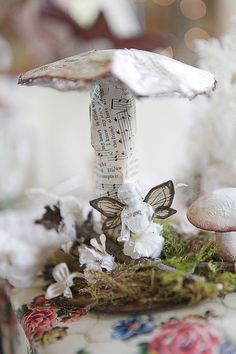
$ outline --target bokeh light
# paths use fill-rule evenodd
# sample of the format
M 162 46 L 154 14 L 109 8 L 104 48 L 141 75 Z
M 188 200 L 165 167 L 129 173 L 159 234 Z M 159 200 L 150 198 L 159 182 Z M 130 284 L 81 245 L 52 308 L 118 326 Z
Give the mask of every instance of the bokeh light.
M 180 4 L 180 8 L 183 15 L 188 18 L 192 20 L 197 20 L 205 16 L 206 14 L 207 8 L 205 4 L 202 0 L 181 0 Z
M 175 2 L 175 0 L 153 0 L 155 3 L 161 6 L 168 6 Z
M 193 51 L 195 50 L 195 45 L 194 41 L 198 39 L 205 40 L 206 40 L 210 37 L 208 33 L 204 30 L 200 28 L 196 27 L 192 28 L 185 33 L 184 38 L 185 43 L 188 48 Z

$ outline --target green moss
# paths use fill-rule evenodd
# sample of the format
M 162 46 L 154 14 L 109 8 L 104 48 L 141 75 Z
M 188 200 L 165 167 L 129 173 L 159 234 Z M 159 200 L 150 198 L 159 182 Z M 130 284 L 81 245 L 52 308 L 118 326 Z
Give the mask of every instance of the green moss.
M 217 248 L 215 243 L 207 233 L 198 236 L 186 235 L 180 235 L 170 223 L 164 221 L 162 234 L 165 239 L 165 244 L 161 256 L 161 261 L 148 259 L 132 260 L 128 263 L 119 264 L 115 269 L 110 272 L 99 272 L 91 271 L 91 275 L 96 279 L 96 283 L 91 284 L 84 280 L 80 280 L 75 279 L 75 286 L 73 287 L 74 297 L 85 296 L 91 300 L 90 308 L 99 305 L 111 305 L 122 306 L 123 304 L 132 303 L 151 304 L 155 303 L 162 305 L 194 304 L 207 299 L 211 299 L 220 295 L 225 295 L 226 293 L 236 291 L 236 274 L 225 272 L 220 272 L 216 265 Z M 65 256 L 58 252 L 56 258 L 51 260 L 51 264 L 46 267 L 44 275 L 47 280 L 51 280 L 52 267 L 60 261 L 66 261 L 69 267 L 70 271 L 81 271 L 78 259 L 75 255 Z M 201 271 L 201 276 L 195 274 Z
M 164 248 L 162 252 L 161 259 L 163 259 L 163 262 L 169 265 L 174 267 L 179 270 L 188 273 L 194 273 L 197 266 L 200 262 L 208 262 L 213 260 L 217 252 L 217 247 L 215 243 L 211 240 L 205 241 L 207 235 L 201 236 L 191 236 L 186 235 L 182 236 L 178 234 L 176 230 L 172 226 L 168 224 L 164 224 L 162 234 L 165 239 L 165 243 Z
M 159 269 L 160 262 L 152 260 L 143 260 L 138 262 L 132 261 L 128 267 L 124 264 L 117 267 L 111 272 L 90 272 L 97 280 L 95 284 L 86 283 L 84 287 L 80 289 L 80 284 L 76 285 L 76 292 L 81 295 L 85 294 L 91 296 L 91 302 L 96 305 L 107 304 L 121 305 L 134 302 L 147 303 L 155 303 L 168 305 L 176 305 L 184 303 L 194 304 L 202 300 L 213 298 L 219 293 L 214 283 L 208 282 L 204 277 L 190 276 L 183 272 L 179 271 L 164 271 Z
M 161 257 L 163 259 L 168 259 L 173 257 L 177 255 L 180 256 L 184 255 L 185 252 L 188 246 L 187 241 L 183 238 L 180 237 L 175 229 L 170 224 L 166 223 L 163 226 L 162 236 L 164 237 L 165 241 L 165 242 Z
M 226 294 L 227 293 L 236 291 L 236 275 L 235 273 L 226 272 L 222 273 L 216 274 L 213 280 L 215 283 L 220 284 L 223 286 L 222 293 Z

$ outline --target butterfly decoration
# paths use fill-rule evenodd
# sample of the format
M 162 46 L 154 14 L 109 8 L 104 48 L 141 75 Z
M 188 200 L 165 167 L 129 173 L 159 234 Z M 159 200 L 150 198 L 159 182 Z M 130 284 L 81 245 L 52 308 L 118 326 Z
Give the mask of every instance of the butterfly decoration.
M 172 181 L 167 181 L 151 189 L 143 200 L 147 204 L 151 205 L 154 211 L 153 218 L 164 219 L 169 217 L 177 212 L 176 210 L 171 208 L 175 192 L 174 185 Z M 118 200 L 112 199 L 114 198 L 104 196 L 90 201 L 90 205 L 106 217 L 103 227 L 104 230 L 113 229 L 121 225 L 121 214 L 123 210 L 127 205 Z

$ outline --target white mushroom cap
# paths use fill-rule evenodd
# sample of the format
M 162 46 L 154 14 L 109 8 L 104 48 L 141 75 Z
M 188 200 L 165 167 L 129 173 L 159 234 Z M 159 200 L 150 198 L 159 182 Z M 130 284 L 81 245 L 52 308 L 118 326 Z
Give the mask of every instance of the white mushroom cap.
M 201 229 L 210 231 L 221 232 L 227 232 L 236 231 L 236 188 L 223 188 L 210 193 L 205 194 L 197 199 L 189 208 L 187 212 L 187 217 L 190 222 L 195 226 Z
M 198 95 L 207 93 L 214 89 L 216 85 L 216 81 L 213 75 L 207 72 L 185 64 L 165 56 L 150 52 L 132 49 L 120 49 L 116 50 L 106 50 L 92 51 L 66 58 L 58 61 L 32 70 L 20 76 L 18 84 L 27 85 L 49 86 L 62 91 L 89 88 L 96 79 L 108 76 L 112 76 L 118 79 L 128 87 L 137 96 L 143 97 L 152 96 L 178 96 L 192 98 Z

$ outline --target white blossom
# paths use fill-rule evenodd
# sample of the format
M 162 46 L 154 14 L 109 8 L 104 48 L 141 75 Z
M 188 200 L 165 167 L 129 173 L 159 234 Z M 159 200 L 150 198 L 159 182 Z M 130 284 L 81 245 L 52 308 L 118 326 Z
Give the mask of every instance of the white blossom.
M 13 239 L 10 234 L 5 231 L 0 230 L 0 277 L 8 280 L 13 286 L 18 287 L 27 287 L 31 285 L 34 280 L 35 276 L 40 269 L 42 265 L 42 258 L 39 249 L 30 244 L 26 243 L 22 240 Z
M 103 233 L 99 238 L 100 239 L 100 243 L 94 238 L 90 240 L 91 247 L 84 246 L 84 245 L 79 247 L 79 257 L 80 263 L 81 265 L 85 265 L 88 270 L 102 271 L 104 269 L 108 270 L 106 271 L 111 271 L 116 265 L 115 260 L 114 262 L 114 257 L 107 253 L 106 248 L 106 237 Z
M 157 258 L 159 257 L 162 251 L 164 244 L 164 239 L 161 235 L 162 229 L 163 231 L 163 226 L 159 224 L 152 223 L 147 230 L 139 234 L 136 238 L 132 237 L 124 243 L 124 247 L 123 251 L 125 255 L 129 256 L 133 259 L 139 259 L 140 257 Z
M 9 210 L 1 213 L 0 216 L 0 277 L 8 280 L 15 287 L 30 287 L 36 278 L 38 273 L 47 261 L 48 257 L 55 251 L 60 248 L 65 241 L 58 233 L 56 230 L 47 230 L 41 225 L 33 223 L 39 216 L 38 210 L 30 209 L 30 211 L 26 210 L 17 211 L 13 210 Z
M 70 288 L 74 285 L 73 279 L 77 277 L 82 278 L 83 274 L 76 272 L 70 273 L 68 267 L 66 263 L 60 263 L 54 267 L 52 274 L 54 279 L 55 279 L 56 283 L 51 284 L 47 289 L 46 291 L 46 295 L 45 295 L 47 299 L 51 299 L 56 297 L 62 295 L 67 298 L 72 298 L 72 292 Z
M 62 242 L 65 243 L 72 240 L 75 240 L 76 236 L 76 224 L 81 224 L 83 220 L 82 214 L 82 210 L 79 203 L 78 199 L 73 196 L 61 196 L 48 192 L 41 188 L 32 188 L 27 191 L 28 197 L 39 205 L 44 206 L 49 205 L 52 209 L 55 205 L 60 209 L 60 213 L 62 218 L 62 220 L 59 226 L 59 232 Z
M 0 277 L 8 280 L 14 287 L 27 287 L 31 286 L 44 265 L 47 261 L 48 256 L 53 252 L 61 247 L 66 243 L 66 251 L 71 245 L 67 242 L 72 242 L 76 235 L 76 224 L 82 223 L 82 212 L 77 199 L 70 196 L 65 196 L 61 197 L 47 192 L 41 189 L 34 189 L 27 192 L 31 199 L 37 201 L 38 208 L 30 207 L 30 210 L 22 210 L 18 211 L 12 210 L 5 211 L 0 214 Z M 35 220 L 39 219 L 42 215 L 42 207 L 46 205 L 53 206 L 55 205 L 59 207 L 62 218 L 62 222 L 59 226 L 59 234 L 55 229 L 48 230 L 43 226 L 39 224 L 35 224 Z

